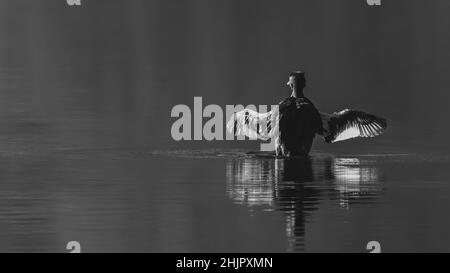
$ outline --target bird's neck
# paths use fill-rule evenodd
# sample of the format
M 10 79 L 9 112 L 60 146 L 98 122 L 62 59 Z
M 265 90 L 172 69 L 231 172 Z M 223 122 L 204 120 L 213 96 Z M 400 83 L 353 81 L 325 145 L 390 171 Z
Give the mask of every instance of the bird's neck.
M 291 97 L 298 98 L 302 98 L 304 97 L 303 90 L 299 90 L 293 89 L 291 96 Z

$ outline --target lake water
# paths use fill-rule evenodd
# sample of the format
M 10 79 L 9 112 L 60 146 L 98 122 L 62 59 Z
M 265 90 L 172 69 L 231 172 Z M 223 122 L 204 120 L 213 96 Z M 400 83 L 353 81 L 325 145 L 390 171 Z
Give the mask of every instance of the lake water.
M 450 203 L 448 156 L 381 152 L 377 153 L 338 155 L 314 151 L 310 158 L 288 159 L 276 159 L 267 154 L 231 149 L 205 150 L 83 148 L 47 149 L 4 141 L 0 157 L 0 251 L 50 251 L 65 252 L 66 243 L 74 240 L 80 242 L 84 252 L 285 252 L 366 252 L 366 243 L 375 239 L 381 243 L 382 251 L 449 251 L 450 233 L 448 210 Z M 28 123 L 20 130 L 40 130 Z
M 116 86 L 119 76 L 116 72 L 95 68 L 109 76 L 94 84 L 89 73 L 62 67 L 36 69 L 0 67 L 0 252 L 68 252 L 65 245 L 70 241 L 79 241 L 83 252 L 367 252 L 366 246 L 369 241 L 379 241 L 383 252 L 450 251 L 450 180 L 448 130 L 437 127 L 418 129 L 416 125 L 388 117 L 389 127 L 385 135 L 378 138 L 351 141 L 326 146 L 317 138 L 310 158 L 296 159 L 276 159 L 270 154 L 258 153 L 258 144 L 245 142 L 174 142 L 170 136 L 170 108 L 180 102 L 190 103 L 192 99 L 180 101 L 176 95 L 156 95 L 143 87 L 126 93 L 127 84 Z

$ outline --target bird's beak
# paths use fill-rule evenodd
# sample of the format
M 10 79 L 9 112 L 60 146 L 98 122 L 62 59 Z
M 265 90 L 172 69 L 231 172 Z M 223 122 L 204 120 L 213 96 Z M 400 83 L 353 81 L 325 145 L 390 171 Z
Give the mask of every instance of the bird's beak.
M 289 78 L 288 82 L 286 84 L 287 86 L 291 86 L 293 83 L 293 82 L 292 78 Z

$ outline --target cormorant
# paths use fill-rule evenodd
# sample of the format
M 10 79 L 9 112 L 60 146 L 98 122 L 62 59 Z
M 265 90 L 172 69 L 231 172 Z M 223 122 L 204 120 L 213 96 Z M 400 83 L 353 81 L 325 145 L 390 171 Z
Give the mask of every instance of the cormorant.
M 275 138 L 275 147 L 276 155 L 285 157 L 296 156 L 307 156 L 310 152 L 313 140 L 316 134 L 321 135 L 327 143 L 331 143 L 357 137 L 372 137 L 377 136 L 384 132 L 387 126 L 386 120 L 380 117 L 360 111 L 346 109 L 342 111 L 331 114 L 319 112 L 312 102 L 304 96 L 303 90 L 306 86 L 305 73 L 300 71 L 290 73 L 287 85 L 291 88 L 292 92 L 291 96 L 280 102 L 276 108 L 269 112 L 265 113 L 259 113 L 250 109 L 245 109 L 233 114 L 227 124 L 227 130 L 232 134 L 267 140 L 271 138 Z

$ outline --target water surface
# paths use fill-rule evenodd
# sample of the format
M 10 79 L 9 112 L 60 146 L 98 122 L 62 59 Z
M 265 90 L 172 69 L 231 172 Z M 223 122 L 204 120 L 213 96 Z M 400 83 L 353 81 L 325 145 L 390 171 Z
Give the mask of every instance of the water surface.
M 349 251 L 364 252 L 366 243 L 372 240 L 381 242 L 383 251 L 448 251 L 450 223 L 446 211 L 450 203 L 450 193 L 448 163 L 445 157 L 428 157 L 404 154 L 385 154 L 337 155 L 315 151 L 310 158 L 276 159 L 270 155 L 230 149 L 214 150 L 136 150 L 99 148 L 95 149 L 70 149 L 56 150 L 45 155 L 31 153 L 2 153 L 1 160 L 0 209 L 0 251 L 64 251 L 66 242 L 74 240 L 81 242 L 83 251 L 127 252 L 132 251 L 159 252 L 190 251 L 197 252 L 278 252 L 295 251 L 308 252 Z

